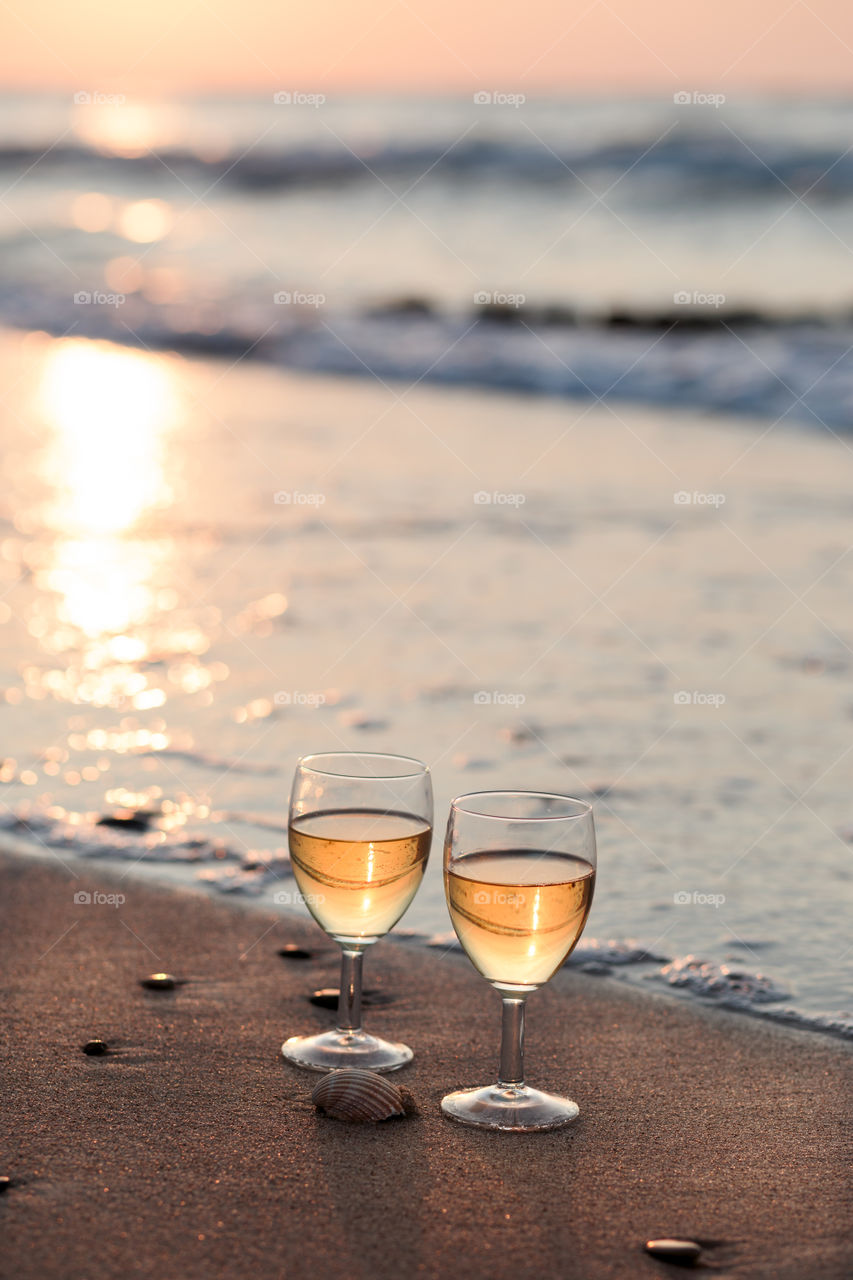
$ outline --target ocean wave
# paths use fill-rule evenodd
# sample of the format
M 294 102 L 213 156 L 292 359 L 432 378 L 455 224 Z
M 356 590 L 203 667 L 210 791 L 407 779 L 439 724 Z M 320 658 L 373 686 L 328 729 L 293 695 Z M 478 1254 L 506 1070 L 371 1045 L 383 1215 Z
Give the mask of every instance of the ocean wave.
M 486 306 L 464 314 L 398 304 L 363 311 L 286 307 L 270 326 L 270 307 L 248 301 L 206 310 L 202 329 L 198 317 L 184 308 L 155 305 L 131 294 L 122 307 L 79 307 L 69 298 L 45 290 L 0 288 L 0 319 L 11 326 L 110 340 L 215 357 L 247 357 L 306 372 L 519 391 L 576 398 L 699 408 L 846 430 L 853 428 L 853 364 L 844 358 L 853 342 L 853 318 L 829 315 L 790 317 L 687 308 L 653 315 L 639 312 L 584 318 L 545 309 L 525 309 L 509 316 Z
M 669 962 L 653 977 L 673 987 L 683 988 L 694 994 L 730 1007 L 778 1002 L 790 998 L 790 993 L 766 976 L 749 972 L 741 968 L 734 969 L 727 965 L 715 965 L 689 955 Z
M 718 129 L 704 133 L 679 128 L 670 134 L 656 133 L 590 145 L 470 137 L 458 142 L 452 135 L 425 141 L 404 140 L 377 145 L 333 138 L 317 143 L 299 143 L 278 147 L 240 147 L 215 156 L 189 146 L 164 147 L 129 156 L 81 142 L 60 143 L 47 150 L 42 145 L 10 144 L 0 147 L 0 169 L 23 173 L 37 164 L 41 173 L 106 172 L 150 183 L 172 176 L 190 185 L 196 181 L 206 189 L 216 185 L 257 192 L 335 183 L 415 178 L 429 171 L 432 179 L 451 178 L 455 181 L 494 179 L 507 182 L 584 184 L 613 175 L 630 175 L 628 181 L 635 185 L 653 177 L 655 199 L 674 189 L 680 201 L 778 192 L 823 199 L 843 198 L 853 193 L 853 157 L 846 149 L 792 142 L 769 142 Z
M 755 1014 L 773 1021 L 807 1030 L 815 1030 L 853 1040 L 853 1016 L 846 1013 L 824 1014 L 806 1013 L 786 1005 L 778 1007 L 793 994 L 771 977 L 742 968 L 708 962 L 690 954 L 673 960 L 659 970 L 645 976 L 704 1001 L 734 1011 Z

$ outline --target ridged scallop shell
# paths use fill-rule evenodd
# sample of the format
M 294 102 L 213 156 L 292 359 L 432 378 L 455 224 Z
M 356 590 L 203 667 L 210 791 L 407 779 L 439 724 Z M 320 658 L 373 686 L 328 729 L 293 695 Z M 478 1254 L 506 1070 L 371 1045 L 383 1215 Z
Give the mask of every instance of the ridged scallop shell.
M 354 1123 L 366 1123 L 382 1121 L 392 1117 L 406 1115 L 402 1092 L 379 1074 L 362 1069 L 342 1068 L 331 1072 L 323 1077 L 312 1092 L 312 1100 L 316 1106 L 333 1118 Z

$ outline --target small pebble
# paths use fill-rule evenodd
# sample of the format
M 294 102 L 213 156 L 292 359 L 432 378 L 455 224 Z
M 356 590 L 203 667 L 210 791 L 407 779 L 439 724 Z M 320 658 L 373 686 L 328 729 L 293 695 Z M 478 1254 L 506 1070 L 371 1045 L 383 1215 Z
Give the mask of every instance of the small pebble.
M 172 975 L 164 973 L 154 973 L 140 980 L 140 985 L 148 989 L 163 990 L 170 990 L 176 987 L 177 981 Z
M 337 1009 L 339 1000 L 339 989 L 333 988 L 327 988 L 314 991 L 308 998 L 311 1003 L 318 1007 L 332 1009 Z
M 692 1266 L 698 1259 L 701 1253 L 701 1246 L 693 1241 L 668 1238 L 646 1240 L 645 1250 L 651 1255 L 665 1261 L 684 1266 Z
M 340 993 L 338 988 L 324 988 L 313 992 L 308 998 L 310 1003 L 318 1007 L 337 1010 L 338 1006 Z M 369 1007 L 391 1003 L 392 997 L 374 990 L 369 989 L 362 992 L 361 1002 L 363 1006 Z
M 109 1051 L 109 1047 L 105 1041 L 98 1039 L 87 1041 L 81 1048 L 83 1053 L 89 1056 L 105 1056 Z
M 13 1179 L 7 1175 L 2 1175 L 0 1178 L 0 1194 L 4 1193 L 13 1186 Z
M 295 944 L 290 943 L 279 949 L 277 954 L 284 959 L 291 960 L 307 960 L 313 958 L 313 953 L 300 947 Z

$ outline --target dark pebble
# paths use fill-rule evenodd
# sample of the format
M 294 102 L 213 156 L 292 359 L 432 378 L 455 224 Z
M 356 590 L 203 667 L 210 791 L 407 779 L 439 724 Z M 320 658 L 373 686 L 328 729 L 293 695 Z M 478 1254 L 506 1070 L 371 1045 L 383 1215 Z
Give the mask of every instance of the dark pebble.
M 89 1056 L 104 1056 L 110 1051 L 107 1043 L 99 1039 L 95 1039 L 87 1042 L 82 1046 L 82 1052 Z
M 340 992 L 338 988 L 324 988 L 314 992 L 308 998 L 309 1002 L 318 1007 L 337 1010 Z M 376 990 L 369 989 L 362 992 L 362 1005 L 367 1007 L 385 1005 L 391 1003 L 392 997 Z
M 4 1193 L 14 1185 L 12 1178 L 7 1175 L 2 1175 L 0 1178 L 0 1194 Z
M 484 303 L 477 306 L 473 314 L 476 318 L 498 323 L 519 323 L 526 318 L 526 314 L 521 307 L 502 303 Z
M 304 949 L 295 944 L 290 943 L 278 950 L 277 954 L 284 959 L 289 960 L 307 960 L 313 958 L 314 953 Z
M 176 980 L 172 975 L 164 973 L 156 973 L 147 976 L 139 981 L 144 988 L 156 990 L 172 990 L 178 985 Z
M 419 297 L 413 296 L 394 299 L 383 302 L 369 310 L 368 314 L 379 317 L 387 316 L 392 317 L 408 315 L 429 315 L 433 313 L 433 309 L 428 301 Z
M 668 1238 L 647 1240 L 645 1247 L 646 1252 L 655 1257 L 668 1262 L 683 1266 L 691 1266 L 695 1264 L 701 1253 L 701 1246 L 692 1241 Z
M 153 813 L 146 811 L 119 810 L 111 814 L 100 817 L 95 825 L 110 827 L 139 832 L 144 832 L 149 829 Z
M 311 1003 L 318 1007 L 332 1009 L 337 1009 L 339 1000 L 339 989 L 326 988 L 318 990 L 312 993 L 308 998 Z

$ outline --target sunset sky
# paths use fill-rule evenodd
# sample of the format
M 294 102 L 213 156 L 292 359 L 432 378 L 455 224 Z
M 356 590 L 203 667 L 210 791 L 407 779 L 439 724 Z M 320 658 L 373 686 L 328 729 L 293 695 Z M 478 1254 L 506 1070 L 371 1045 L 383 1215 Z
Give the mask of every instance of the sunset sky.
M 342 0 L 73 0 L 4 0 L 0 8 L 0 70 L 5 87 L 191 92 L 207 89 L 262 90 L 286 84 L 308 89 L 389 89 L 466 90 L 472 87 L 566 92 L 672 88 L 848 92 L 853 85 L 853 5 L 844 0 L 606 0 Z

